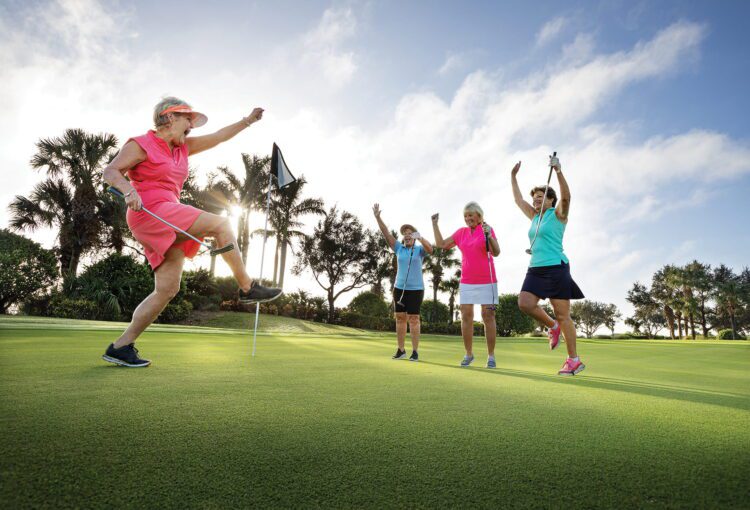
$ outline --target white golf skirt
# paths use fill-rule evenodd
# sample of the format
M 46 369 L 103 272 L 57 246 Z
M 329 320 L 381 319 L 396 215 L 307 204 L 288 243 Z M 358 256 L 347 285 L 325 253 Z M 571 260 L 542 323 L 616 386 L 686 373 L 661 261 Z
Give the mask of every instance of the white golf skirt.
M 479 284 L 471 284 L 459 283 L 460 305 L 473 304 L 482 304 L 489 305 L 496 304 L 498 298 L 497 289 L 497 283 Z

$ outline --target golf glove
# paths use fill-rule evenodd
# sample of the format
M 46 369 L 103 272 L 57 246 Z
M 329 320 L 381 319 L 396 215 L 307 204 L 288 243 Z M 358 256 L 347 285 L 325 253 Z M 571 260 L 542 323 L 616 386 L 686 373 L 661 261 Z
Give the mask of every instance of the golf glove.
M 413 232 L 411 235 L 412 239 L 417 240 L 421 239 L 422 236 L 421 235 L 419 232 Z
M 549 165 L 557 170 L 557 171 L 561 171 L 561 165 L 559 160 L 560 159 L 555 156 L 550 156 L 550 161 Z

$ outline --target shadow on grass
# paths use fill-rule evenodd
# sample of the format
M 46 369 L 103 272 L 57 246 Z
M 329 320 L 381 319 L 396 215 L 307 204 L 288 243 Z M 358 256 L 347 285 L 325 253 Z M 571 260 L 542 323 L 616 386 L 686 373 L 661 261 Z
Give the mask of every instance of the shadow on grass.
M 499 375 L 522 378 L 540 382 L 548 382 L 558 384 L 571 384 L 579 386 L 639 394 L 649 396 L 722 406 L 742 410 L 750 410 L 750 398 L 746 395 L 724 392 L 720 392 L 629 380 L 583 375 L 569 377 L 505 368 L 499 368 L 492 370 L 479 367 L 465 367 L 428 361 L 421 361 L 421 363 L 460 370 L 481 370 L 491 375 Z

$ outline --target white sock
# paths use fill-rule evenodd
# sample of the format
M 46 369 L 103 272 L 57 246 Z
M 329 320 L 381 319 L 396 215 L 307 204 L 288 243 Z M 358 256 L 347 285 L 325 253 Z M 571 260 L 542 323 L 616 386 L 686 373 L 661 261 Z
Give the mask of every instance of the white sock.
M 493 361 L 495 360 L 495 356 L 493 355 L 489 355 L 488 358 L 488 360 L 493 360 Z
M 579 362 L 580 360 L 581 359 L 577 356 L 574 358 L 568 358 L 575 362 Z
M 551 329 L 557 329 L 559 327 L 559 323 L 555 320 L 553 325 Z

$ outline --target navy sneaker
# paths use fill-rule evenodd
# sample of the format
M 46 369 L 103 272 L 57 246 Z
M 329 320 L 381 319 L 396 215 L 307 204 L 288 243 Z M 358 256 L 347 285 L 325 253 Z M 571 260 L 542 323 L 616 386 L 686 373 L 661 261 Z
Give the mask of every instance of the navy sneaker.
M 113 344 L 110 344 L 102 357 L 103 360 L 122 366 L 134 368 L 141 367 L 146 367 L 150 365 L 150 360 L 146 360 L 139 357 L 137 347 L 136 349 L 132 343 L 120 348 L 115 348 Z
M 257 283 L 257 281 L 253 281 L 250 289 L 246 292 L 241 289 L 239 291 L 239 302 L 243 304 L 251 304 L 272 301 L 281 296 L 282 290 L 278 288 L 265 287 Z
M 409 361 L 411 361 L 415 362 L 419 361 L 419 357 L 417 351 L 413 351 L 410 357 L 409 356 Z
M 403 350 L 397 349 L 396 353 L 392 356 L 392 359 L 397 360 L 403 359 L 407 357 L 406 356 L 405 350 Z
M 471 364 L 474 360 L 474 356 L 472 354 L 471 356 L 465 355 L 463 359 L 460 364 L 461 367 L 467 367 L 471 365 Z

